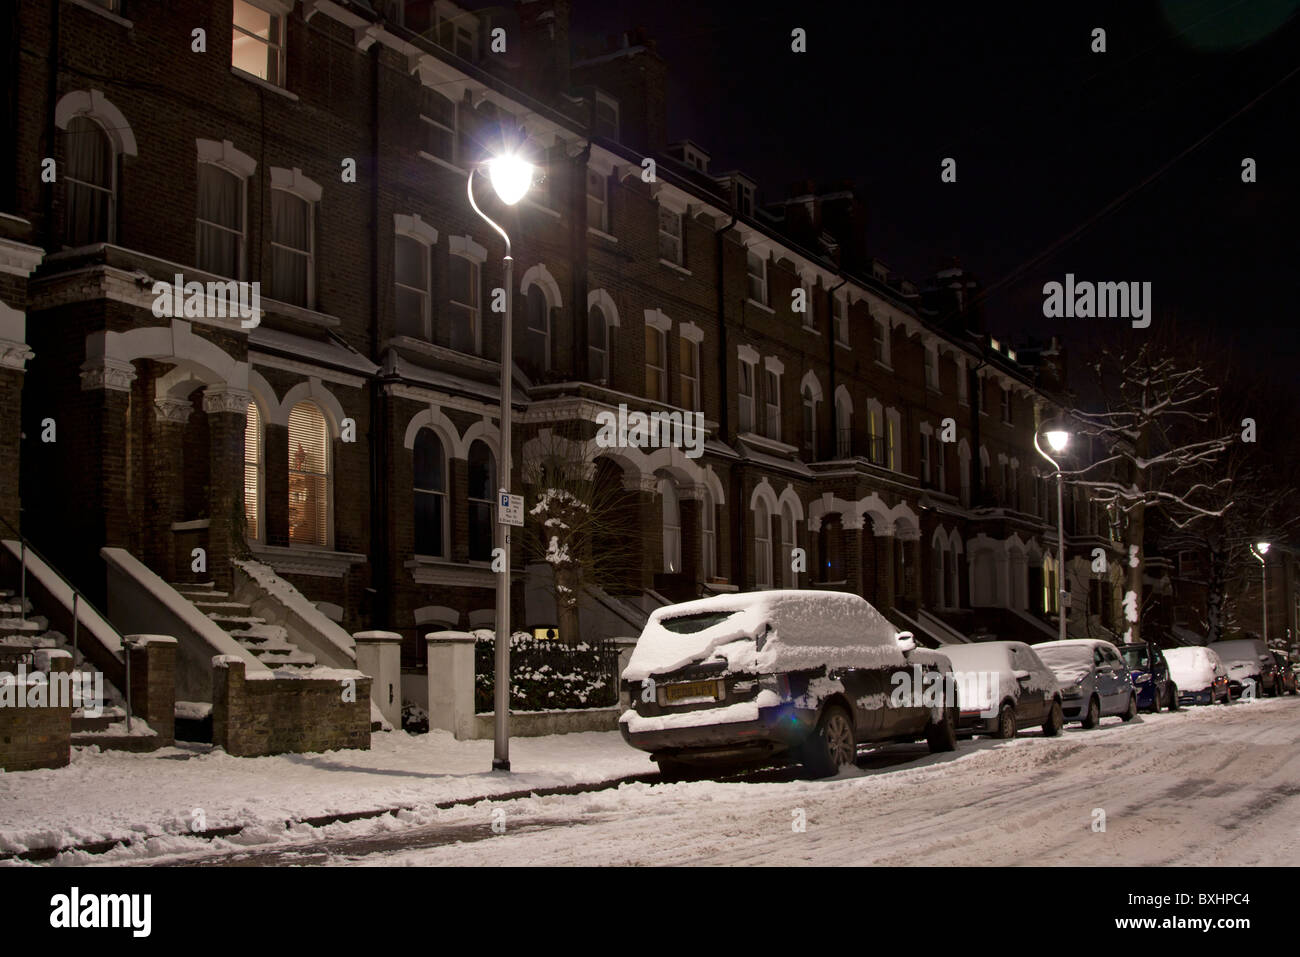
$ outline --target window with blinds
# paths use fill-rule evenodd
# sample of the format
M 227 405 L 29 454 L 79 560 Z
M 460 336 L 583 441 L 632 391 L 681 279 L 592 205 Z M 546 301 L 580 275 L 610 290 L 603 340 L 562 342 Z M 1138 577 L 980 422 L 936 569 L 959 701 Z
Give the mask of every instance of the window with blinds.
M 312 402 L 300 402 L 291 410 L 288 421 L 289 467 L 289 535 L 291 544 L 304 544 L 324 546 L 328 544 L 329 488 L 329 433 L 325 417 Z
M 244 504 L 246 524 L 246 538 L 250 541 L 261 541 L 261 532 L 259 519 L 260 513 L 262 474 L 262 455 L 260 417 L 256 403 L 250 403 L 247 410 L 244 446 Z

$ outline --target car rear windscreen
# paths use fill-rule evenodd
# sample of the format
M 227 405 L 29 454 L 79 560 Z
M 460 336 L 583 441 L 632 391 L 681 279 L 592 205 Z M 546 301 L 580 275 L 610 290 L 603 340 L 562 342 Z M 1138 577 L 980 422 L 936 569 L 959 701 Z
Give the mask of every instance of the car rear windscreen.
M 733 612 L 712 612 L 687 615 L 663 619 L 659 621 L 660 626 L 671 632 L 681 634 L 692 634 L 704 631 L 725 621 L 737 613 Z
M 1050 668 L 1077 666 L 1091 667 L 1093 659 L 1093 651 L 1091 646 L 1049 647 L 1038 646 L 1034 648 L 1040 659 Z

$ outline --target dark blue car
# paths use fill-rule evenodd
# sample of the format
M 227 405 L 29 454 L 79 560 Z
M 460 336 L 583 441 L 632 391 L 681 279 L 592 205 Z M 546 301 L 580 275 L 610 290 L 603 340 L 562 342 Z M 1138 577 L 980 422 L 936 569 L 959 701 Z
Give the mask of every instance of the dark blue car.
M 1138 705 L 1141 710 L 1157 713 L 1165 706 L 1170 710 L 1178 710 L 1178 691 L 1170 675 L 1167 663 L 1159 648 L 1148 642 L 1120 644 L 1120 650 L 1129 668 L 1131 677 L 1138 696 Z

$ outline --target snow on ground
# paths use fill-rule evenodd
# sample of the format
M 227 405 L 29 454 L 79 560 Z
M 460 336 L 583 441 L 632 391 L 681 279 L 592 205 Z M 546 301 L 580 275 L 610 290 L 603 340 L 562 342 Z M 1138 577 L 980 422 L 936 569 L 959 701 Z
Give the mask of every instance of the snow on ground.
M 347 750 L 253 758 L 235 757 L 200 746 L 173 747 L 143 754 L 74 747 L 71 765 L 61 769 L 0 773 L 0 851 L 11 852 L 149 835 L 188 835 L 200 809 L 205 829 L 243 825 L 283 834 L 286 820 L 338 813 L 437 803 L 497 793 L 598 781 L 656 770 L 648 756 L 627 746 L 618 733 L 583 733 L 511 740 L 511 775 L 491 772 L 492 740 L 456 741 L 449 733 L 436 731 L 422 736 L 403 732 L 375 733 L 370 751 Z

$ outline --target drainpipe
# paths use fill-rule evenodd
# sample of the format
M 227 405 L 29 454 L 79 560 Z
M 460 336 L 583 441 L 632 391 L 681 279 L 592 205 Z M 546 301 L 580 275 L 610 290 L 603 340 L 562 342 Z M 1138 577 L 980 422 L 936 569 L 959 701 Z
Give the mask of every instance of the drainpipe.
M 50 0 L 50 34 L 47 57 L 46 128 L 46 156 L 54 156 L 57 148 L 55 112 L 58 93 L 60 12 L 62 4 L 61 0 Z M 57 233 L 53 215 L 54 189 L 44 188 L 44 220 L 42 232 L 44 240 L 43 244 L 48 251 L 58 249 Z
M 982 464 L 980 459 L 981 409 L 985 398 L 977 372 L 989 363 L 986 357 L 968 370 L 968 398 L 970 402 L 971 431 L 972 435 L 971 466 L 971 508 L 977 507 L 982 493 Z
M 369 457 L 371 605 L 369 625 L 374 628 L 387 628 L 391 623 L 391 594 L 388 531 L 388 462 L 387 401 L 381 376 L 377 374 L 370 381 L 370 403 Z M 377 238 L 381 233 L 378 165 L 380 158 L 380 116 L 379 93 L 380 80 L 379 43 L 371 48 L 371 139 L 370 150 L 373 166 L 370 178 L 370 203 L 373 228 Z M 371 301 L 371 361 L 380 365 L 380 322 L 382 294 L 379 278 L 380 261 L 378 240 L 370 243 Z
M 590 378 L 587 314 L 587 277 L 588 269 L 586 183 L 587 169 L 592 145 L 589 137 L 586 145 L 570 168 L 571 237 L 571 260 L 572 264 L 571 291 L 573 326 L 573 354 L 570 368 L 578 380 L 586 381 Z M 580 181 L 582 188 L 577 188 Z
M 715 280 L 719 343 L 718 359 L 719 403 L 719 435 L 725 441 L 729 440 L 728 375 L 729 364 L 723 264 L 724 234 L 735 227 L 739 217 L 733 209 L 730 220 L 727 225 L 715 231 Z M 745 566 L 743 540 L 744 522 L 733 522 L 728 534 L 732 544 L 729 580 L 738 586 L 743 580 Z M 741 486 L 738 470 L 732 467 L 729 471 L 729 500 L 733 503 L 740 502 Z

